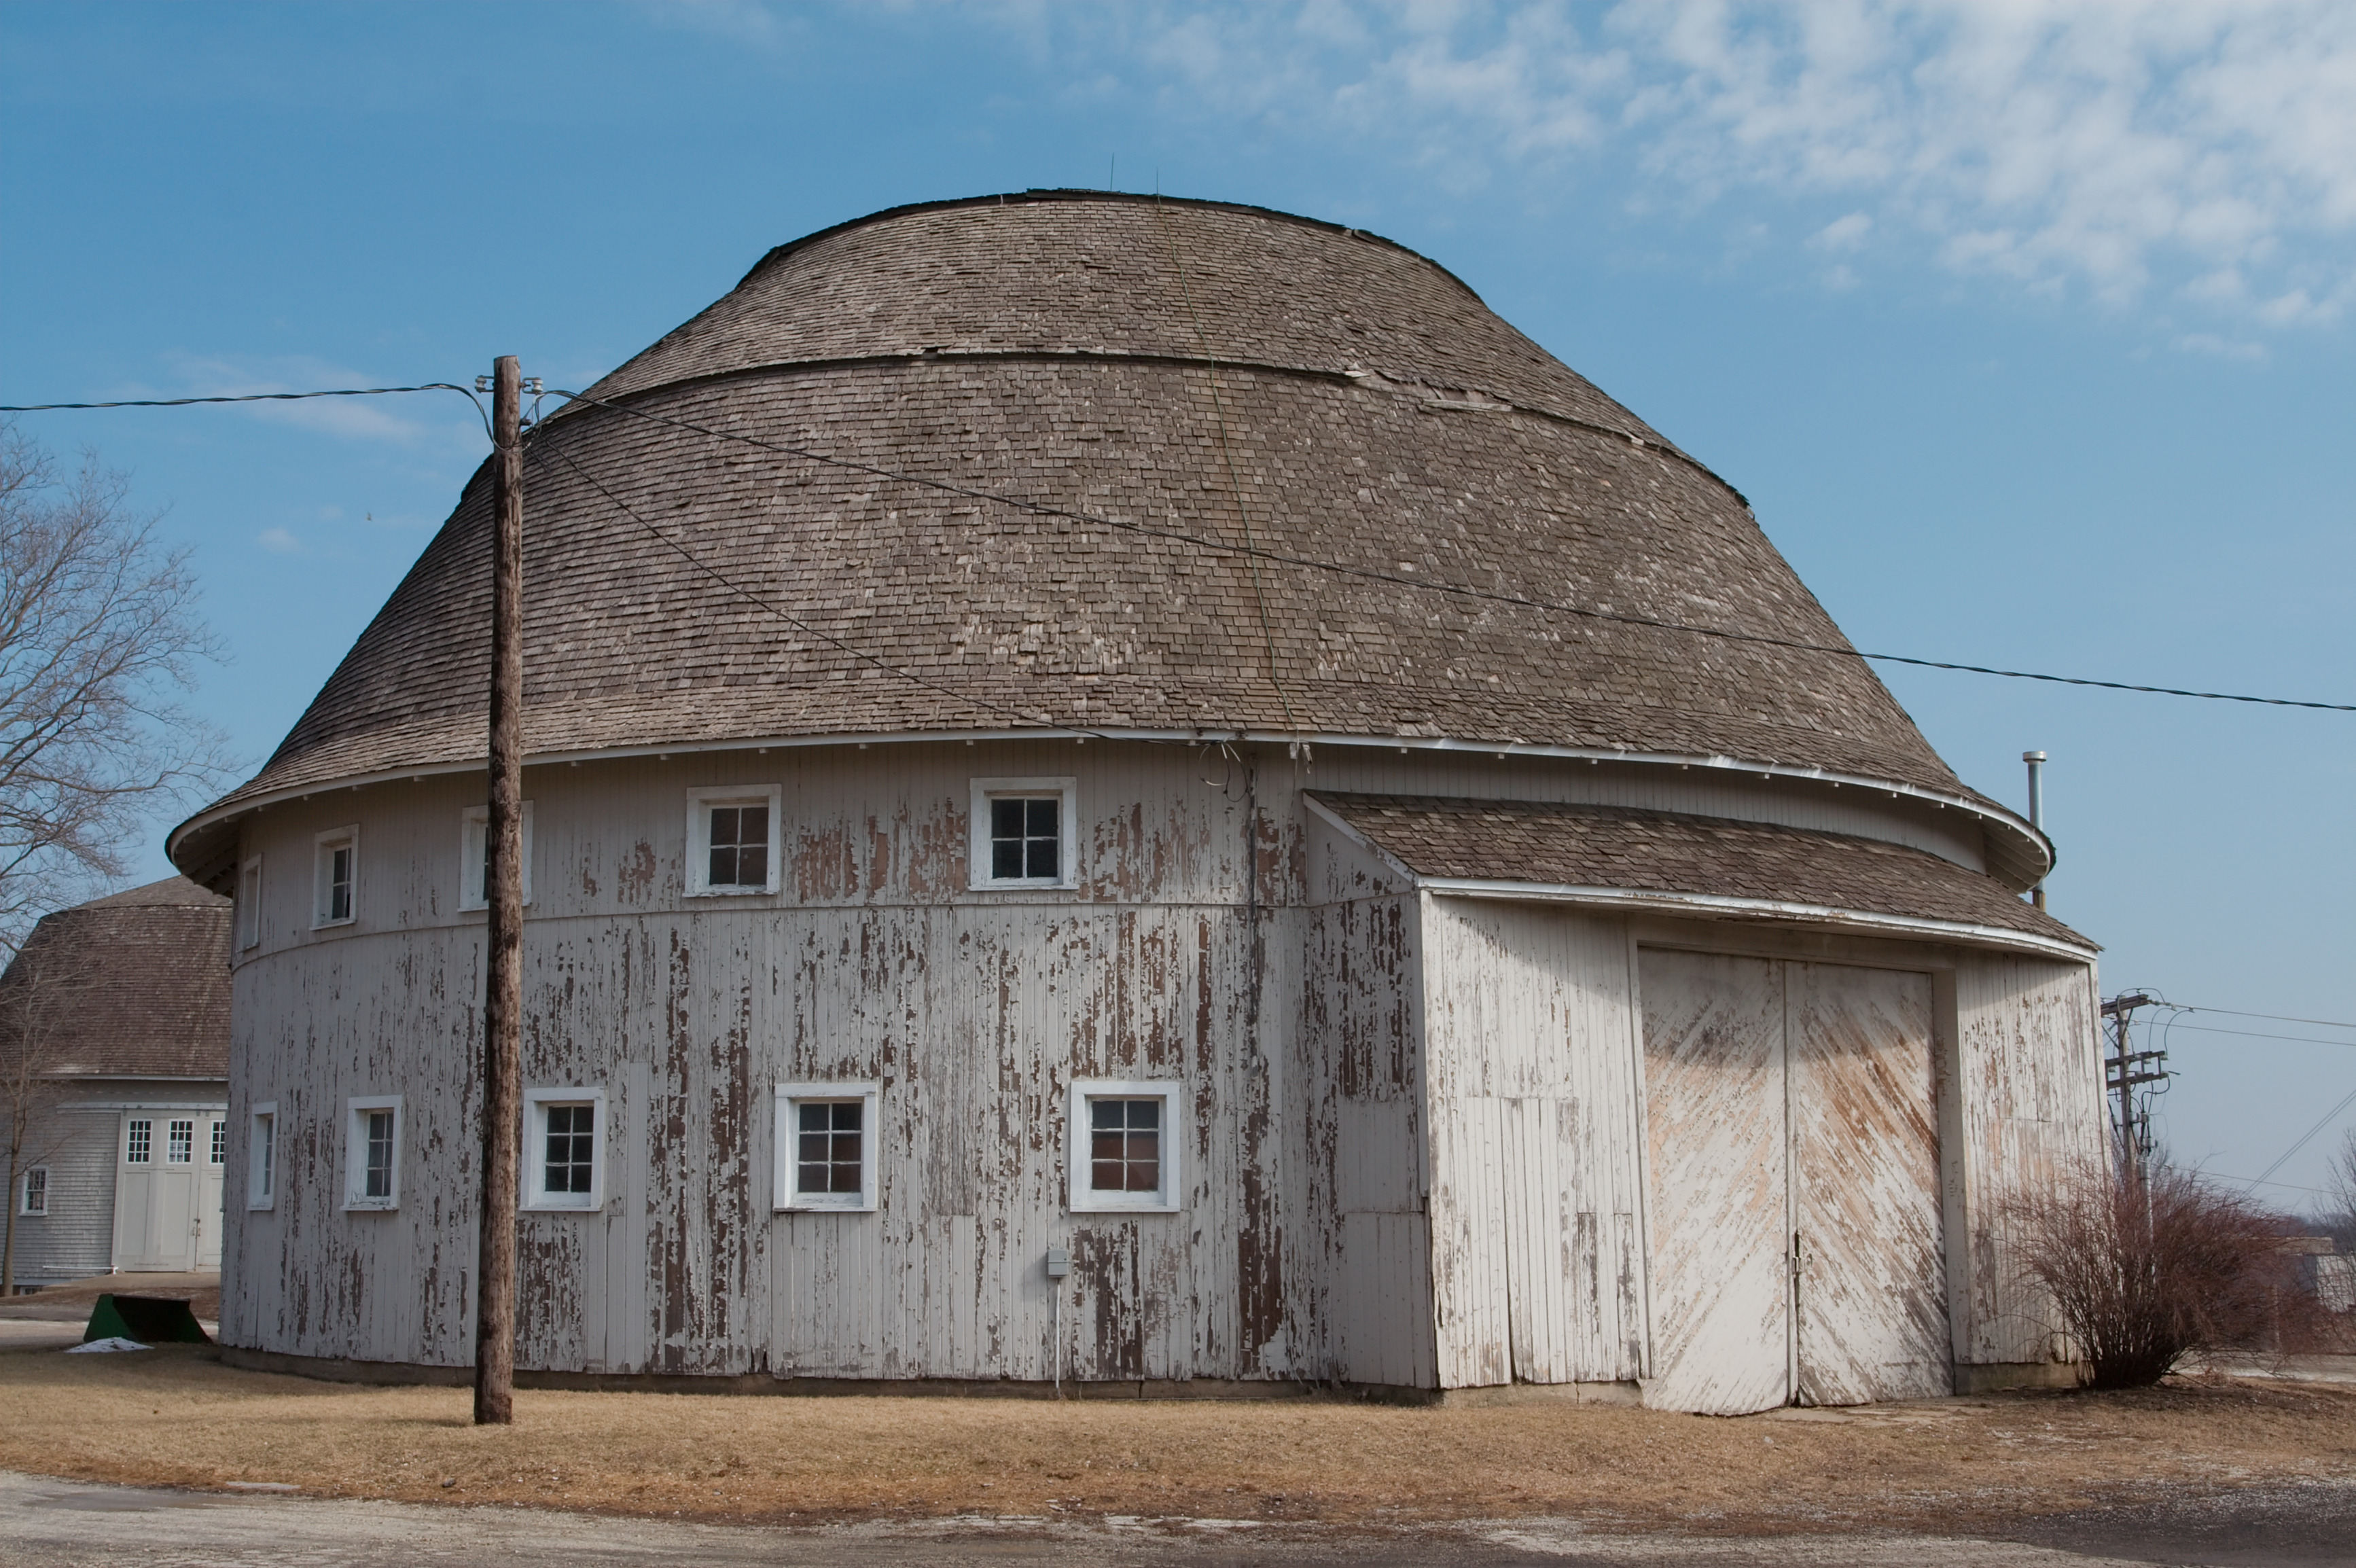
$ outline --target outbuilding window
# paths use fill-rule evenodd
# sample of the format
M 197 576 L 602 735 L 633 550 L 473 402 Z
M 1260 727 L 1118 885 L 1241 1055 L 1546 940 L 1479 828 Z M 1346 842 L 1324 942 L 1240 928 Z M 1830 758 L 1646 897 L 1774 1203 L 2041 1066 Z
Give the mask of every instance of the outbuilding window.
M 488 828 L 488 806 L 467 807 L 462 813 L 461 875 L 458 906 L 461 910 L 481 910 L 488 908 L 491 874 L 491 844 Z M 528 906 L 532 902 L 533 805 L 528 800 L 522 803 L 519 829 L 521 903 Z
M 49 1172 L 46 1166 L 35 1165 L 24 1171 L 20 1186 L 18 1213 L 25 1216 L 44 1216 L 48 1213 Z
M 145 1119 L 133 1119 L 126 1123 L 124 1163 L 132 1165 L 145 1165 L 152 1162 L 153 1121 Z
M 875 1173 L 880 1085 L 873 1081 L 780 1085 L 776 1091 L 776 1159 L 775 1207 L 779 1209 L 822 1209 L 868 1212 L 877 1208 Z
M 349 1210 L 389 1210 L 399 1207 L 402 1104 L 400 1096 L 354 1098 L 348 1101 L 345 1208 Z
M 570 1088 L 529 1089 L 524 1095 L 525 1132 L 523 1207 L 533 1209 L 592 1211 L 603 1208 L 604 1121 L 605 1099 L 603 1090 Z
M 706 788 L 689 790 L 688 892 L 691 896 L 777 893 L 780 886 L 779 824 L 781 789 L 773 785 L 741 788 Z
M 316 845 L 314 929 L 349 923 L 355 918 L 357 871 L 357 826 L 350 826 L 318 834 Z
M 262 859 L 257 854 L 245 859 L 241 866 L 234 913 L 239 933 L 239 943 L 241 950 L 249 950 L 260 944 L 262 926 L 261 900 Z
M 193 1164 L 195 1123 L 193 1120 L 172 1120 L 168 1123 L 166 1163 L 174 1165 Z
M 1069 1112 L 1070 1208 L 1076 1211 L 1175 1211 L 1182 1192 L 1179 1110 L 1183 1102 L 1180 1085 L 1175 1083 L 1083 1079 L 1073 1083 Z
M 249 1186 L 248 1207 L 250 1210 L 266 1210 L 274 1208 L 276 1102 L 266 1102 L 255 1106 L 251 1114 L 249 1150 Z
M 1076 878 L 1076 835 L 1074 830 L 1076 780 L 1066 778 L 973 779 L 970 881 L 974 888 L 1047 888 L 1073 886 Z
M 208 1165 L 218 1167 L 224 1164 L 226 1152 L 226 1122 L 220 1119 L 210 1121 L 208 1156 Z

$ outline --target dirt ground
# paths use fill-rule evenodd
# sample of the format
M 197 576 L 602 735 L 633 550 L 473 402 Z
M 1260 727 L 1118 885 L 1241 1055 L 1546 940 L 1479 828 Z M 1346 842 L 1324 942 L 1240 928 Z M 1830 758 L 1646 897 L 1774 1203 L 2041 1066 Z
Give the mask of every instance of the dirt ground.
M 0 1302 L 0 1320 L 58 1321 L 86 1321 L 99 1294 L 115 1294 L 187 1299 L 194 1316 L 209 1324 L 218 1319 L 220 1288 L 219 1272 L 132 1273 L 104 1274 L 48 1286 L 36 1293 L 11 1296 Z
M 216 1488 L 259 1483 L 321 1497 L 529 1505 L 707 1521 L 801 1522 L 941 1515 L 1206 1517 L 1384 1525 L 1447 1519 L 1573 1514 L 1602 1522 L 1747 1530 L 1948 1527 L 2122 1501 L 2118 1475 L 2160 1491 L 2356 1478 L 2356 1387 L 2195 1378 L 2132 1394 L 2030 1393 L 1727 1420 L 1597 1406 L 1406 1409 L 1346 1402 L 1052 1402 L 991 1399 L 745 1397 L 522 1391 L 512 1429 L 473 1428 L 466 1390 L 364 1388 L 226 1369 L 205 1346 L 119 1355 L 0 1351 L 0 1468 L 90 1480 Z

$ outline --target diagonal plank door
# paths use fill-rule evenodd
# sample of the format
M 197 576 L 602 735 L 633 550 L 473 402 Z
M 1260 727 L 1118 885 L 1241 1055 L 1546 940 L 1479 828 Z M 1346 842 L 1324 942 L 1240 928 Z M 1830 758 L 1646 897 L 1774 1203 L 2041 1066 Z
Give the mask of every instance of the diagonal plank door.
M 1764 960 L 1646 950 L 1640 952 L 1650 1192 L 1654 1366 L 1645 1402 L 1661 1408 L 1730 1415 L 1780 1406 L 1790 1399 L 1790 1300 L 1783 1000 L 1780 965 Z
M 1797 1285 L 1798 1402 L 1823 1406 L 1942 1395 L 1954 1391 L 1945 1285 L 1930 976 L 1919 973 L 1795 962 L 1784 965 L 1795 1219 L 1802 1261 Z

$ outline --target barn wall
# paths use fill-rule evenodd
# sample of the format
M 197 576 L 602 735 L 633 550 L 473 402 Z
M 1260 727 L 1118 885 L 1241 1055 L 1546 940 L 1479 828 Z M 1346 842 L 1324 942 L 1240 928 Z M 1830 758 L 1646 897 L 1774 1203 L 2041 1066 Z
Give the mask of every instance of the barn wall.
M 107 1273 L 113 1263 L 118 1144 L 123 1112 L 134 1106 L 154 1109 L 160 1119 L 174 1113 L 217 1112 L 224 1098 L 220 1081 L 95 1079 L 74 1081 L 37 1115 L 27 1133 L 26 1165 L 45 1165 L 49 1170 L 49 1214 L 16 1217 L 14 1274 L 19 1283 L 59 1282 Z M 196 1155 L 201 1170 L 207 1133 L 200 1125 Z M 6 1198 L 13 1210 L 20 1196 L 12 1190 Z
M 1626 1381 L 1642 1376 L 1645 1362 L 1641 1138 L 1629 943 L 1624 919 L 1547 908 L 1427 897 L 1421 906 L 1430 1073 L 1432 1262 L 1441 1386 Z
M 1436 1387 L 1435 1343 L 1430 1276 L 1419 929 L 1415 897 L 1400 877 L 1347 833 L 1313 816 L 1306 837 L 1309 897 L 1296 1057 L 1301 1203 L 1298 1226 L 1302 1369 L 1323 1380 L 1418 1388 Z
M 1968 1257 L 1968 1293 L 1957 1316 L 1959 1362 L 1997 1365 L 2048 1363 L 2056 1356 L 2058 1326 L 2040 1293 L 2022 1280 L 2009 1199 L 2083 1165 L 2104 1168 L 2107 1123 L 2103 1090 L 2097 976 L 2094 965 L 1983 952 L 1961 958 L 1954 970 L 1956 1087 L 1952 1123 L 1962 1143 L 1960 1180 L 1951 1176 L 1950 1212 Z

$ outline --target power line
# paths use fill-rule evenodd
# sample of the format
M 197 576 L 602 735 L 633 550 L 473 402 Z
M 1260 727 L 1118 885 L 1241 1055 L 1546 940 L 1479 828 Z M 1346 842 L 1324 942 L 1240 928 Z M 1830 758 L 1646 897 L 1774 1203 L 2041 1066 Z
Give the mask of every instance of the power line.
M 1185 532 L 1007 496 L 707 426 L 554 388 L 548 391 L 567 400 L 809 461 L 1039 515 L 1181 542 L 1202 549 L 1388 584 L 1408 589 L 1747 644 L 1922 668 L 2123 692 L 2356 714 L 2356 704 L 2201 691 L 1929 660 L 1619 613 L 1310 558 L 1258 547 L 1205 540 Z M 481 406 L 471 390 L 455 383 L 433 382 L 412 386 L 321 390 L 311 392 L 0 406 L 0 413 L 128 408 L 152 408 L 400 394 L 439 390 L 458 392 Z
M 1284 564 L 1385 583 L 1411 589 L 1592 619 L 1781 649 L 1939 670 L 2126 692 L 2356 714 L 2356 705 L 2163 687 L 1935 660 L 1618 613 L 1315 559 L 1246 544 L 1206 540 L 1187 532 L 1000 494 L 734 432 L 553 388 L 549 394 L 725 441 L 733 441 L 795 458 L 1012 509 L 1023 512 L 1183 542 L 1202 550 L 1241 554 Z
M 2334 1106 L 2256 1178 L 2252 1178 L 2252 1185 L 2263 1184 L 2351 1105 L 2356 1105 L 2356 1090 Z
M 2311 1036 L 2299 1036 L 2190 1025 L 2171 1020 L 2157 1021 L 2158 1026 L 2166 1030 L 2213 1033 L 2231 1036 L 2352 1047 L 2356 1047 L 2356 1040 L 2338 1040 Z
M 2356 1023 L 2286 1015 L 2268 1015 L 2261 1013 L 2185 1004 L 2166 1004 L 2179 1011 L 2216 1014 L 2228 1015 L 2265 1019 L 2272 1021 L 2298 1023 L 2337 1028 L 2356 1029 Z

